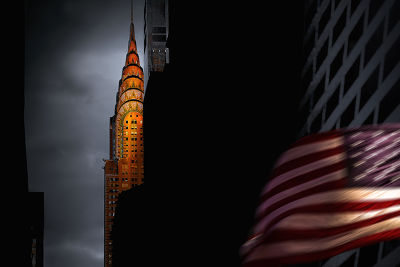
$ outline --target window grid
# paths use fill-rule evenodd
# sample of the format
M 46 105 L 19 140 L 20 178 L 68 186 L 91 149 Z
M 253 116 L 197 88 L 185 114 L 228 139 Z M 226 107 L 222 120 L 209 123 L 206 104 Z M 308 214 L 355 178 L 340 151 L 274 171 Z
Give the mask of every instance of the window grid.
M 386 1 L 382 4 L 369 2 L 375 0 L 349 1 L 321 0 L 316 12 L 309 25 L 305 25 L 306 33 L 304 42 L 312 43 L 311 38 L 315 38 L 314 46 L 306 56 L 302 74 L 303 80 L 303 97 L 300 103 L 300 108 L 307 111 L 304 105 L 311 102 L 312 105 L 307 117 L 303 124 L 299 136 L 312 132 L 311 127 L 315 130 L 323 131 L 342 126 L 354 126 L 361 125 L 365 122 L 378 123 L 376 111 L 380 108 L 372 102 L 379 102 L 389 90 L 389 84 L 393 85 L 396 81 L 387 82 L 387 86 L 383 86 L 381 78 L 376 91 L 368 102 L 360 107 L 360 90 L 373 71 L 378 66 L 385 66 L 383 59 L 394 42 L 399 38 L 400 27 L 398 22 L 387 35 L 387 27 L 390 10 L 395 1 Z M 339 120 L 352 100 L 355 99 L 355 110 L 354 117 L 345 125 Z M 327 103 L 337 88 L 341 90 L 338 107 L 328 114 L 326 110 Z M 353 65 L 358 60 L 358 75 L 353 75 L 352 84 L 345 84 L 345 77 Z M 391 62 L 390 69 L 385 80 L 390 76 L 392 81 L 398 74 L 399 64 Z M 323 31 L 319 30 L 322 14 L 329 8 L 331 13 L 329 21 L 323 21 Z M 340 33 L 336 26 L 335 39 L 333 39 L 333 31 L 338 22 L 344 24 L 343 29 Z M 349 45 L 349 36 L 358 25 L 358 31 L 353 35 L 355 42 Z M 317 118 L 322 118 L 321 127 L 314 127 L 320 123 L 313 121 Z M 324 89 L 320 87 L 322 78 L 326 79 Z M 384 32 L 381 37 L 379 35 L 383 24 L 385 25 Z M 351 9 L 351 3 L 357 4 L 356 8 Z M 367 57 L 365 61 L 367 44 L 369 44 Z M 333 67 L 333 62 L 336 58 L 337 64 Z M 309 0 L 309 9 L 313 3 Z M 342 52 L 341 65 L 339 58 Z M 350 45 L 352 51 L 347 51 Z M 375 10 L 370 10 L 372 5 Z M 375 47 L 370 44 L 375 42 Z M 383 75 L 380 69 L 380 77 Z

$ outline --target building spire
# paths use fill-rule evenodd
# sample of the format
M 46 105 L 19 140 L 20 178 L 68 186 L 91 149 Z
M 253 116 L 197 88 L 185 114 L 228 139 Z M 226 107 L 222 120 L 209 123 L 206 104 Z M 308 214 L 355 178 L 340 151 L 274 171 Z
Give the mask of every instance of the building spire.
M 133 0 L 131 0 L 131 24 L 133 24 Z
M 133 21 L 133 0 L 131 0 L 131 14 L 130 29 L 130 42 L 133 41 L 135 42 L 134 24 Z M 136 48 L 136 43 L 135 45 L 135 50 Z M 129 45 L 130 47 L 132 46 L 130 45 Z

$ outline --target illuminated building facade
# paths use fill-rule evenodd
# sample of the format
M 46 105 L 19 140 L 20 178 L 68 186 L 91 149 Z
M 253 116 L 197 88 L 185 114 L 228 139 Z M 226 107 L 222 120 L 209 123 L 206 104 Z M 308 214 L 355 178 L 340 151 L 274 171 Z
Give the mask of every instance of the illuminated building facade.
M 144 178 L 144 165 L 143 122 L 144 79 L 143 70 L 140 64 L 136 45 L 133 21 L 131 16 L 130 32 L 128 48 L 125 64 L 123 68 L 118 90 L 116 97 L 115 114 L 110 119 L 110 125 L 109 129 L 110 139 L 110 160 L 105 160 L 104 173 L 105 184 L 104 199 L 104 258 L 106 267 L 112 266 L 112 243 L 111 234 L 117 201 L 120 193 L 142 183 Z

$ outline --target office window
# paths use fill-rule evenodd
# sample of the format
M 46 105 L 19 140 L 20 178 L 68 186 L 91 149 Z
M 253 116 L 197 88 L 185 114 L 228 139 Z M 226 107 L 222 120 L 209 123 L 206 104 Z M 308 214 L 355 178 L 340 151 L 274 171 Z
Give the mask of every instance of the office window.
M 326 120 L 329 118 L 333 111 L 337 106 L 339 102 L 339 100 L 340 94 L 339 96 L 340 90 L 340 85 L 338 85 L 334 92 L 329 99 L 326 105 L 326 111 L 325 116 Z
M 313 28 L 312 32 L 309 37 L 308 39 L 305 43 L 303 51 L 303 63 L 305 63 L 307 59 L 307 58 L 312 50 L 314 46 L 315 40 L 315 29 Z
M 384 122 L 387 117 L 391 114 L 396 107 L 400 105 L 400 79 L 399 79 L 390 90 L 384 97 L 380 103 L 379 108 L 379 112 L 378 121 L 379 123 Z
M 363 125 L 369 125 L 373 124 L 374 115 L 374 111 L 373 110 L 363 123 Z
M 400 246 L 400 240 L 398 239 L 394 240 L 392 240 L 390 241 L 384 242 L 383 249 L 383 255 L 381 256 L 385 257 L 391 252 L 395 249 Z
M 348 71 L 345 76 L 344 88 L 344 92 L 343 95 L 347 94 L 346 93 L 357 78 L 359 74 L 360 56 L 355 60 L 355 61 Z
M 390 9 L 389 17 L 388 22 L 388 33 L 391 31 L 398 22 L 400 18 L 400 1 L 395 0 L 393 5 Z
M 163 34 L 161 33 L 166 33 L 166 27 L 153 27 L 152 30 L 153 33 L 158 33 Z
M 356 44 L 363 33 L 363 27 L 364 15 L 362 15 L 357 23 L 351 32 L 348 39 L 348 47 L 347 54 L 348 56 Z
M 379 64 L 372 73 L 368 79 L 361 88 L 360 103 L 359 108 L 360 106 L 360 111 L 372 95 L 377 89 L 378 85 L 379 71 Z
M 341 127 L 345 127 L 349 125 L 352 121 L 354 117 L 355 113 L 355 108 L 356 98 L 354 98 L 346 109 L 343 113 L 341 117 L 341 121 L 340 125 Z
M 325 58 L 326 58 L 328 50 L 328 37 L 325 42 L 321 48 L 318 54 L 317 59 L 317 65 L 316 69 L 318 70 Z
M 317 0 L 313 0 L 305 16 L 305 26 L 306 28 L 310 25 L 315 14 L 317 9 Z
M 164 34 L 158 35 L 154 35 L 153 33 L 152 37 L 152 41 L 155 42 L 166 42 L 166 35 Z
M 352 0 L 351 3 L 351 15 L 353 14 L 361 1 L 362 0 Z
M 398 38 L 394 43 L 385 56 L 384 71 L 383 76 L 383 78 L 384 80 L 393 69 L 400 60 L 400 38 Z
M 322 113 L 321 111 L 313 121 L 310 128 L 311 133 L 315 133 L 319 131 L 318 130 L 321 128 L 322 120 Z
M 340 265 L 340 267 L 353 267 L 355 266 L 354 261 L 355 263 L 355 258 L 356 254 L 354 252 L 345 262 Z
M 325 28 L 326 26 L 329 21 L 331 13 L 331 2 L 329 2 L 329 3 L 322 15 L 319 24 L 318 37 L 319 37 Z
M 378 251 L 379 247 L 379 243 L 375 243 L 377 244 L 374 244 L 366 246 L 360 248 L 360 252 L 358 260 L 358 266 L 369 267 L 371 267 L 375 265 L 377 261 Z
M 382 21 L 381 23 L 369 40 L 366 45 L 365 48 L 364 66 L 368 65 L 367 64 L 380 46 L 382 44 L 384 31 L 384 22 Z
M 382 5 L 384 1 L 385 0 L 370 0 L 369 8 L 368 19 L 368 23 L 370 23 L 373 19 L 378 11 Z
M 333 29 L 333 39 L 332 41 L 333 43 L 336 42 L 337 39 L 340 34 L 343 30 L 346 24 L 346 14 L 347 8 L 345 8 L 342 14 L 338 20 L 336 24 Z
M 341 1 L 342 0 L 335 0 L 335 9 L 338 7 Z
M 304 76 L 303 80 L 302 81 L 302 86 L 300 94 L 301 97 L 305 95 L 307 89 L 312 79 L 312 65 L 310 65 Z
M 325 74 L 321 79 L 320 81 L 314 90 L 314 105 L 316 104 L 322 95 L 324 91 L 325 85 Z
M 300 110 L 299 113 L 300 114 L 299 118 L 301 119 L 298 126 L 301 127 L 305 124 L 303 123 L 305 123 L 310 111 L 310 97 L 305 104 Z
M 330 82 L 334 77 L 339 69 L 342 65 L 343 59 L 344 47 L 342 47 L 338 53 L 335 58 L 332 62 L 330 68 L 330 80 L 329 78 Z

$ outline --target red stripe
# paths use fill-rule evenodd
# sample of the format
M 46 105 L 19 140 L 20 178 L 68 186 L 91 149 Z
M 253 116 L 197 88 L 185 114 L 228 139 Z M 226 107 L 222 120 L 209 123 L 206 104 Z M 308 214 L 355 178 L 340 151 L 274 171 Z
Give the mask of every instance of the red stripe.
M 330 131 L 321 133 L 311 134 L 300 139 L 293 143 L 292 148 L 295 147 L 312 143 L 317 142 L 323 141 L 335 138 L 343 135 L 337 130 L 334 130 Z
M 368 211 L 386 208 L 400 203 L 400 198 L 395 200 L 376 202 L 357 202 L 335 203 L 331 203 L 311 205 L 306 206 L 292 209 L 285 212 L 279 215 L 272 219 L 270 223 L 266 225 L 263 232 L 266 233 L 268 229 L 282 219 L 293 214 L 300 213 L 313 213 L 330 212 L 353 211 Z M 269 233 L 259 238 L 254 244 L 254 246 L 263 242 L 268 239 Z M 256 235 L 261 233 L 255 233 Z
M 322 159 L 333 156 L 337 154 L 343 153 L 345 151 L 343 147 L 339 146 L 334 148 L 317 152 L 297 158 L 285 163 L 278 167 L 274 169 L 272 173 L 271 180 L 280 175 L 284 173 L 303 166 Z
M 395 239 L 400 238 L 400 229 L 395 229 L 397 230 L 383 231 L 377 234 L 367 236 L 347 243 L 328 250 L 317 252 L 284 257 L 271 259 L 262 259 L 254 261 L 243 263 L 242 267 L 255 267 L 278 266 L 285 266 L 283 265 L 302 263 L 311 262 L 328 258 L 332 257 L 341 253 L 349 250 L 379 242 L 392 240 Z
M 311 213 L 331 212 L 350 211 L 367 211 L 381 209 L 389 207 L 393 205 L 400 204 L 400 198 L 395 200 L 376 202 L 377 201 L 364 202 L 357 202 L 335 203 L 329 203 L 310 205 L 291 209 L 275 217 L 266 227 L 267 230 L 270 225 L 274 225 L 275 223 L 288 216 L 297 213 L 306 213 L 304 212 Z
M 291 179 L 287 181 L 283 182 L 272 189 L 265 194 L 261 196 L 260 203 L 264 202 L 266 199 L 280 192 L 312 180 L 323 176 L 336 171 L 346 168 L 345 160 L 340 162 L 336 163 L 315 170 L 298 176 Z
M 346 180 L 347 179 L 339 179 L 341 180 L 337 180 L 325 183 L 314 187 L 289 196 L 275 203 L 268 207 L 260 214 L 256 216 L 256 222 L 263 218 L 273 211 L 289 203 L 310 195 L 327 191 L 344 187 Z
M 297 230 L 283 229 L 279 229 L 275 230 L 269 234 L 267 239 L 266 239 L 268 243 L 278 242 L 290 240 L 304 239 L 313 238 L 322 238 L 337 234 L 346 232 L 355 229 L 363 227 L 377 223 L 400 215 L 400 211 L 390 213 L 386 214 L 361 221 L 349 224 L 343 226 L 339 226 L 326 229 L 326 228 L 317 229 Z

